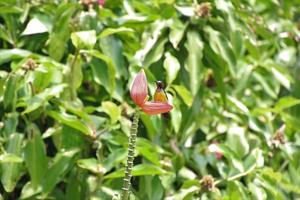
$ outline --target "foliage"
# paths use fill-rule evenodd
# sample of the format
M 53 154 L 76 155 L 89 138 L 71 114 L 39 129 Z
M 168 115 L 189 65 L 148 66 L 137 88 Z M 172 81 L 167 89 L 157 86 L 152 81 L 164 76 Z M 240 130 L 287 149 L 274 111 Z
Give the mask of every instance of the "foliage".
M 129 89 L 137 72 L 143 67 L 147 75 L 151 95 L 155 89 L 155 80 L 163 80 L 167 85 L 166 91 L 174 107 L 168 117 L 141 115 L 139 127 L 132 183 L 132 198 L 153 200 L 164 199 L 186 200 L 191 199 L 300 199 L 300 124 L 300 74 L 299 46 L 300 36 L 300 5 L 298 0 L 281 1 L 277 0 L 210 0 L 206 2 L 187 0 L 107 0 L 102 7 L 93 1 L 57 0 L 52 1 L 32 0 L 1 0 L 0 5 L 0 161 L 1 193 L 4 199 L 110 199 L 121 190 L 134 104 L 130 98 Z

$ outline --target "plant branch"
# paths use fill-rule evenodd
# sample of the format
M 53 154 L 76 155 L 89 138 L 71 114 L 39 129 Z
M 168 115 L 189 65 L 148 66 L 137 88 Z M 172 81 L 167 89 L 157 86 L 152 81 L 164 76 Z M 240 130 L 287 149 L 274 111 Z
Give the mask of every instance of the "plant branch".
M 130 181 L 132 176 L 132 172 L 134 156 L 134 152 L 136 144 L 137 132 L 138 125 L 139 119 L 139 114 L 140 116 L 139 110 L 136 110 L 135 114 L 134 115 L 132 126 L 130 131 L 129 142 L 128 151 L 127 162 L 125 170 L 125 176 L 123 180 L 122 196 L 121 197 L 122 200 L 128 200 L 130 193 Z

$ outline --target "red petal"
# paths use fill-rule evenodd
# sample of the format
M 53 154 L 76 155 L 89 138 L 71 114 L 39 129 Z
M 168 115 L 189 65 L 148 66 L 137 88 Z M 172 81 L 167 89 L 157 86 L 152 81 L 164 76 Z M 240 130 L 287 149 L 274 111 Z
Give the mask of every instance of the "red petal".
M 144 70 L 141 70 L 137 75 L 134 80 L 130 93 L 132 99 L 137 105 L 141 107 L 144 103 L 148 94 L 147 83 L 146 75 L 145 74 Z
M 98 0 L 98 4 L 101 6 L 104 6 L 105 2 L 105 0 Z
M 144 112 L 150 115 L 154 115 L 168 112 L 173 108 L 173 106 L 167 103 L 159 102 L 146 102 L 141 106 L 143 107 L 141 107 Z

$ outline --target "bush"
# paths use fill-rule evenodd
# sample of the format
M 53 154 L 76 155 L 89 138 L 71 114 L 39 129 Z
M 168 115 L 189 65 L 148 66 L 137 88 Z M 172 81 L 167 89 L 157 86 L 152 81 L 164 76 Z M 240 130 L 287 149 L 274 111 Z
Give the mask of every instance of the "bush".
M 155 92 L 155 80 L 162 80 L 166 85 L 166 92 L 173 107 L 168 115 L 148 115 L 142 111 L 138 128 L 131 191 L 132 199 L 166 200 L 211 199 L 237 200 L 254 199 L 300 199 L 300 136 L 300 62 L 299 58 L 300 24 L 300 4 L 298 0 L 280 1 L 207 0 L 209 1 L 185 0 L 109 0 L 105 1 L 81 0 L 48 1 L 38 0 L 1 0 L 0 5 L 0 173 L 1 180 L 0 199 L 113 199 L 117 199 L 122 188 L 132 117 L 137 110 L 130 96 L 130 88 L 137 73 L 143 68 L 147 76 L 150 100 Z

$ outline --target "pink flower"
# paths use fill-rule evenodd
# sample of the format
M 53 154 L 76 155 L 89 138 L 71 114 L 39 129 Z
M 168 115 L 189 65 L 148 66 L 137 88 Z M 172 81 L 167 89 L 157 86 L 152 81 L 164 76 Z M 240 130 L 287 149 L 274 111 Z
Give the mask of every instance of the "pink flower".
M 168 103 L 147 101 L 148 92 L 146 75 L 145 74 L 144 70 L 142 69 L 137 75 L 134 80 L 131 88 L 130 93 L 132 99 L 135 103 L 138 106 L 146 113 L 150 115 L 154 115 L 168 112 L 174 107 Z
M 98 0 L 98 4 L 103 7 L 105 3 L 105 0 Z
M 213 141 L 208 147 L 209 152 L 214 153 L 217 160 L 221 160 L 223 156 L 223 154 L 219 149 L 217 146 L 218 143 L 219 145 L 219 142 L 217 141 Z

